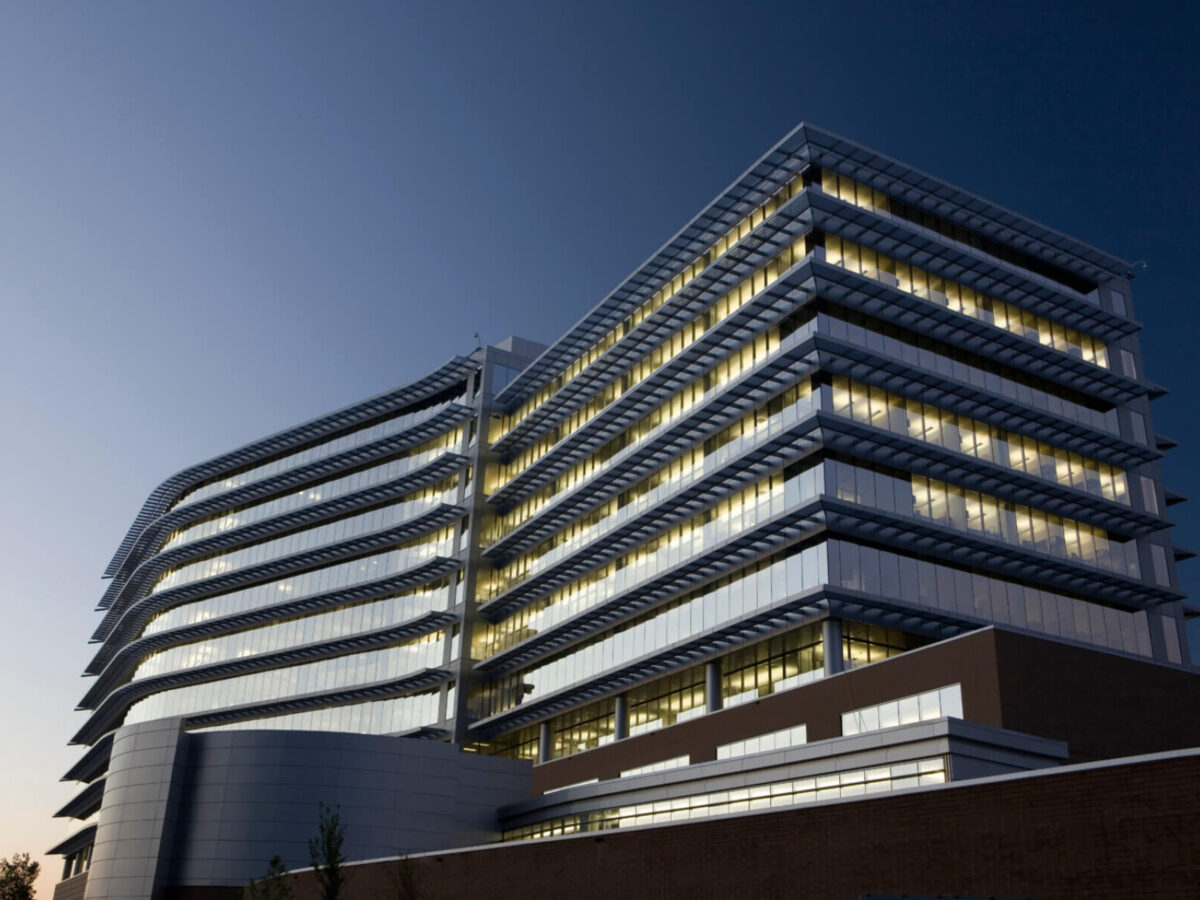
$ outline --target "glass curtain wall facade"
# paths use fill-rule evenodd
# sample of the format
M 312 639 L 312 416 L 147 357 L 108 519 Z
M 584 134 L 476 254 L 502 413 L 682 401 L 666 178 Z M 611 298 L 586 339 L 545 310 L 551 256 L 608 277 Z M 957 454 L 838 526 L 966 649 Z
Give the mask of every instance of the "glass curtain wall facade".
M 488 495 L 467 717 L 480 750 L 546 761 L 671 724 L 994 622 L 1172 665 L 1185 662 L 1180 603 L 1148 401 L 1160 390 L 1142 378 L 1127 264 L 817 129 L 802 126 L 494 399 L 488 432 L 495 460 L 484 483 Z M 740 676 L 745 655 L 763 656 L 747 691 Z M 639 715 L 646 694 L 662 699 L 665 715 Z M 806 649 L 780 653 L 766 649 L 804 634 Z
M 441 736 L 452 733 L 461 652 L 464 570 L 470 531 L 481 359 L 460 357 L 402 388 L 297 427 L 175 475 L 150 497 L 106 573 L 112 579 L 100 603 L 104 616 L 93 637 L 99 647 L 86 673 L 94 677 L 80 705 L 89 716 L 73 740 L 89 750 L 68 776 L 86 785 L 68 811 L 83 824 L 68 856 L 66 875 L 88 869 L 115 728 L 166 718 L 180 718 L 188 730 L 288 729 Z
M 411 385 L 174 476 L 151 496 L 111 565 L 80 742 L 98 759 L 106 736 L 120 725 L 177 715 L 194 729 L 294 728 L 417 734 L 456 742 L 476 752 L 548 762 L 696 718 L 995 623 L 1169 665 L 1187 665 L 1175 559 L 1149 401 L 1162 390 L 1144 378 L 1126 263 L 843 139 L 803 124 L 773 149 L 549 349 L 516 340 L 458 359 Z M 825 788 L 797 782 L 762 795 L 766 805 L 818 799 Z M 937 760 L 922 761 L 917 773 L 883 772 L 878 781 L 941 776 Z M 613 809 L 600 818 L 655 822 L 656 811 Z M 567 832 L 581 824 L 555 821 L 516 836 Z M 104 777 L 101 762 L 77 767 L 85 781 Z M 697 797 L 697 810 L 726 802 Z

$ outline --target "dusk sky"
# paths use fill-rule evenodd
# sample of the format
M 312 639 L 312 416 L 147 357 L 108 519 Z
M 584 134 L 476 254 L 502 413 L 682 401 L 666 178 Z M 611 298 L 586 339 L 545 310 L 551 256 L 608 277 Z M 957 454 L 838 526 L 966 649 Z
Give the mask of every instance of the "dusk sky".
M 8 703 L 0 739 L 0 857 L 25 849 L 39 855 L 73 829 L 50 815 L 79 789 L 57 781 L 81 753 L 66 744 L 84 717 L 77 712 L 105 565 L 148 492 L 174 471 L 248 441 L 409 381 L 452 356 L 514 333 L 547 343 L 564 331 L 780 137 L 803 119 L 842 134 L 1131 261 L 1140 261 L 1133 290 L 1149 377 L 1172 391 L 1155 405 L 1155 427 L 1181 444 L 1165 461 L 1167 486 L 1194 499 L 1173 509 L 1177 543 L 1200 548 L 1200 496 L 1195 248 L 1200 240 L 1200 17 L 1194 4 L 900 3 L 300 3 L 294 2 L 12 3 L 0 6 L 0 471 L 4 471 L 0 683 Z M 1181 566 L 1185 590 L 1200 591 L 1200 560 Z M 48 860 L 39 893 L 49 898 L 59 863 Z

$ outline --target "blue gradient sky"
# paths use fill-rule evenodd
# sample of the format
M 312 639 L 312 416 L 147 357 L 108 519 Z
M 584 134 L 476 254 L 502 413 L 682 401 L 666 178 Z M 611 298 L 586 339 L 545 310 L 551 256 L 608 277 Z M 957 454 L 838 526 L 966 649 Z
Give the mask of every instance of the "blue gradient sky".
M 331 4 L 248 2 L 49 4 L 8 2 L 0 10 L 0 471 L 5 472 L 1 550 L 0 684 L 9 702 L 0 743 L 0 854 L 49 848 L 68 826 L 47 816 L 74 792 L 56 780 L 79 755 L 64 744 L 75 729 L 101 571 L 147 492 L 177 468 L 403 382 L 456 354 L 512 333 L 552 341 L 797 121 L 811 120 L 1129 259 L 1149 262 L 1134 285 L 1149 376 L 1174 390 L 1156 405 L 1156 426 L 1182 443 L 1167 461 L 1168 485 L 1199 500 L 1194 249 L 1198 239 L 1198 22 L 1194 7 L 1150 3 L 1024 4 L 705 3 Z M 1175 507 L 1177 542 L 1200 547 L 1196 503 Z M 1182 573 L 1194 593 L 1200 573 L 1195 562 Z

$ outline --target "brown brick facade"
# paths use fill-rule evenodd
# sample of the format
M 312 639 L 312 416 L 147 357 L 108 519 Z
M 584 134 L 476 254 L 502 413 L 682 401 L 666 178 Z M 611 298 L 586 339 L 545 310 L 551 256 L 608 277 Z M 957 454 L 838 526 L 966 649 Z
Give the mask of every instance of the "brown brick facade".
M 809 742 L 842 736 L 840 713 L 958 682 L 962 684 L 964 717 L 974 722 L 1068 742 L 1072 762 L 1083 762 L 1200 745 L 1200 717 L 1181 715 L 1181 710 L 1200 708 L 1200 676 L 1181 670 L 997 628 L 989 628 L 912 651 L 877 664 L 833 676 L 802 687 L 675 726 L 535 767 L 533 784 L 537 792 L 594 778 L 614 778 L 623 770 L 686 754 L 696 763 L 713 759 L 717 745 L 805 723 Z

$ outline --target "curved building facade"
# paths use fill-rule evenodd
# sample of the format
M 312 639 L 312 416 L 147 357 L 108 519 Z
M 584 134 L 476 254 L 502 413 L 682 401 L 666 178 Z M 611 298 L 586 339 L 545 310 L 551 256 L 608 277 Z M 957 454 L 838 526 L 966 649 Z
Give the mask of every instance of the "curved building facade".
M 111 583 L 100 603 L 105 615 L 93 638 L 101 645 L 87 672 L 97 677 L 81 705 L 93 713 L 75 739 L 90 744 L 117 726 L 162 718 L 203 716 L 206 727 L 243 727 L 286 707 L 295 726 L 330 713 L 323 694 L 361 692 L 364 702 L 339 706 L 334 728 L 395 732 L 437 726 L 444 719 L 444 700 L 452 666 L 450 609 L 461 569 L 458 546 L 464 513 L 466 430 L 471 414 L 468 382 L 475 369 L 469 360 L 459 359 L 408 387 L 277 436 L 173 477 L 150 498 L 110 567 Z
M 90 714 L 73 741 L 89 749 L 68 776 L 87 785 L 61 813 L 88 823 L 63 845 L 69 873 L 83 872 L 117 849 L 101 814 L 115 731 L 166 720 L 189 733 L 258 730 L 320 731 L 441 738 L 453 735 L 472 489 L 471 480 L 483 355 L 456 358 L 415 382 L 180 472 L 149 497 L 105 573 L 111 581 L 99 604 L 104 616 L 93 637 L 99 647 L 86 673 L 94 677 L 79 706 Z
M 415 737 L 532 763 L 535 791 L 681 768 L 948 717 L 1011 730 L 1012 722 L 956 669 L 915 678 L 908 693 L 860 704 L 778 699 L 816 697 L 818 683 L 850 675 L 991 627 L 1156 671 L 1189 671 L 1175 561 L 1190 554 L 1173 545 L 1158 460 L 1170 443 L 1154 431 L 1149 402 L 1163 391 L 1144 376 L 1127 263 L 832 134 L 803 124 L 768 153 L 550 348 L 517 339 L 461 357 L 408 385 L 174 475 L 151 495 L 109 566 L 84 724 L 74 740 L 88 749 L 69 776 L 87 785 L 63 814 L 91 822 L 59 847 L 74 878 L 105 848 L 106 765 L 118 730 L 171 719 L 184 734 L 293 730 Z M 881 791 L 1061 761 L 1073 751 L 1054 742 L 1015 756 L 1015 739 L 992 740 L 954 726 L 899 775 L 861 762 Z M 512 840 L 652 823 L 611 797 L 572 810 L 569 792 L 541 809 L 535 799 L 495 826 Z M 806 795 L 794 773 L 760 783 L 799 804 Z M 702 770 L 689 770 L 697 799 L 716 795 Z M 687 808 L 722 814 L 719 802 L 700 799 Z M 811 725 L 820 708 L 839 727 Z

